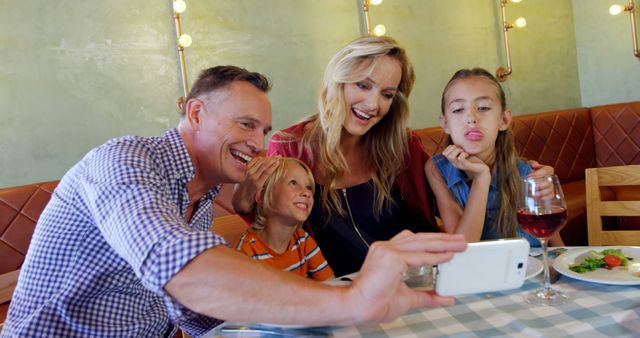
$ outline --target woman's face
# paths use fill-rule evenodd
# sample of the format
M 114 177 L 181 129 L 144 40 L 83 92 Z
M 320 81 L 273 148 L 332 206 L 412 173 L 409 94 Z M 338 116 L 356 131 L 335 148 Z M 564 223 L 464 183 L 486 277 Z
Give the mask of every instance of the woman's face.
M 346 83 L 343 88 L 345 100 L 346 110 L 345 119 L 343 123 L 344 132 L 354 136 L 362 136 L 366 133 L 387 114 L 397 92 L 397 88 L 400 82 L 402 74 L 401 65 L 397 59 L 387 56 L 383 56 L 376 62 L 370 75 L 361 81 L 353 83 Z

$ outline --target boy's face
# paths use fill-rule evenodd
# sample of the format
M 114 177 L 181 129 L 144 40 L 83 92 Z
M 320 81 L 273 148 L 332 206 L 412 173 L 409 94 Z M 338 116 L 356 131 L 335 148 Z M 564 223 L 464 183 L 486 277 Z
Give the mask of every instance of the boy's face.
M 289 163 L 286 167 L 283 176 L 273 185 L 271 209 L 268 215 L 265 215 L 270 219 L 277 218 L 281 219 L 282 223 L 296 225 L 306 220 L 310 213 L 313 205 L 313 188 L 312 183 L 303 167 L 295 163 Z

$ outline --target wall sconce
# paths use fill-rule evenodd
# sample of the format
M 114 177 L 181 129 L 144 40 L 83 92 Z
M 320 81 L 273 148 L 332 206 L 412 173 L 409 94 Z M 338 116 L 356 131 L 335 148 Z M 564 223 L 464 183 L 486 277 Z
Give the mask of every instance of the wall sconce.
M 523 1 L 521 0 L 500 0 L 502 23 L 504 39 L 506 57 L 507 61 L 507 68 L 499 67 L 496 71 L 496 78 L 501 82 L 506 81 L 508 76 L 512 73 L 511 59 L 510 54 L 510 50 L 508 36 L 508 30 L 515 27 L 518 28 L 523 28 L 526 24 L 526 19 L 522 17 L 518 18 L 513 22 L 509 24 L 506 20 L 506 12 L 505 8 L 507 4 L 511 2 L 516 3 Z
M 635 19 L 635 8 L 633 2 L 633 0 L 629 0 L 629 4 L 623 7 L 616 4 L 611 6 L 609 9 L 610 14 L 615 16 L 619 14 L 624 11 L 628 11 L 630 14 L 631 22 L 631 26 L 633 46 L 633 52 L 636 57 L 640 57 L 640 51 L 638 48 L 637 35 Z
M 375 5 L 380 5 L 384 0 L 363 0 L 363 11 L 365 19 L 366 29 L 367 35 L 372 35 L 371 23 L 370 21 L 369 10 L 370 6 Z M 373 29 L 373 35 L 378 36 L 383 36 L 386 32 L 386 27 L 381 24 L 377 24 Z
M 189 92 L 186 70 L 186 65 L 184 55 L 184 48 L 188 47 L 192 44 L 192 39 L 190 35 L 182 33 L 180 19 L 180 15 L 185 11 L 187 6 L 185 0 L 172 0 L 173 15 L 176 32 L 176 37 L 177 47 L 181 71 L 181 76 L 183 91 L 183 97 L 178 99 L 178 109 L 182 111 L 182 106 Z

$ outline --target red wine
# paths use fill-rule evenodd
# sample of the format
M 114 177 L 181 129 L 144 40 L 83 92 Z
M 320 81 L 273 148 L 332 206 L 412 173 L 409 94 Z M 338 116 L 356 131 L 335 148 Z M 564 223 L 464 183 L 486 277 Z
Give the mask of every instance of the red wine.
M 552 207 L 551 213 L 539 215 L 537 214 L 533 214 L 529 211 L 524 209 L 520 209 L 517 215 L 518 221 L 522 228 L 537 238 L 543 238 L 548 239 L 565 225 L 567 221 L 567 213 L 566 209 L 559 207 Z

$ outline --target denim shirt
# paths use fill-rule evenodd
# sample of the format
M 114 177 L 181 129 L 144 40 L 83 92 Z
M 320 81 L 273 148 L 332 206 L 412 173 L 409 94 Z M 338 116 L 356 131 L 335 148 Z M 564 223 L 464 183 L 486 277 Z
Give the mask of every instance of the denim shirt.
M 454 167 L 443 154 L 438 154 L 432 158 L 442 176 L 446 182 L 456 201 L 461 208 L 464 209 L 469 198 L 470 186 L 468 181 L 464 172 Z M 496 225 L 500 208 L 500 192 L 497 186 L 497 175 L 494 171 L 492 175 L 488 195 L 486 211 L 481 240 L 488 240 L 500 238 L 497 229 Z M 527 239 L 532 247 L 539 247 L 540 243 L 537 239 L 525 231 L 517 224 L 516 231 L 517 236 L 523 238 Z M 516 161 L 520 176 L 524 177 L 528 175 L 533 171 L 531 167 L 527 162 L 520 160 Z

